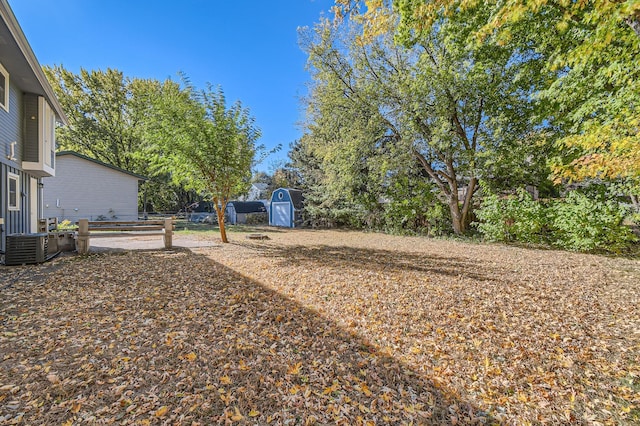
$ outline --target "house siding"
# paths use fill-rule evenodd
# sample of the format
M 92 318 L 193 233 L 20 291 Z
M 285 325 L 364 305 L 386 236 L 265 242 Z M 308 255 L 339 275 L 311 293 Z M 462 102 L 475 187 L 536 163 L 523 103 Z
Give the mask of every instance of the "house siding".
M 73 222 L 83 218 L 91 220 L 138 220 L 138 178 L 72 155 L 61 155 L 56 158 L 56 177 L 48 178 L 43 178 L 44 187 L 43 191 L 44 217 L 56 217 L 60 220 L 69 220 Z
M 38 138 L 39 128 L 39 123 L 38 96 L 31 94 L 24 94 L 24 109 L 25 113 L 24 128 L 25 131 L 23 148 L 24 150 L 23 161 L 34 162 L 38 162 L 39 158 L 39 142 Z M 34 116 L 37 119 L 29 119 Z
M 0 162 L 15 167 L 19 167 L 22 159 L 23 121 L 22 119 L 23 115 L 22 112 L 23 104 L 22 93 L 16 86 L 12 84 L 10 78 L 9 103 L 9 112 L 0 107 Z M 10 152 L 10 144 L 17 141 L 15 152 L 16 162 L 8 160 L 7 156 Z
M 37 232 L 30 229 L 29 212 L 30 189 L 29 182 L 31 175 L 21 171 L 23 139 L 23 100 L 22 93 L 12 82 L 10 77 L 9 104 L 9 111 L 0 108 L 0 215 L 4 220 L 4 225 L 0 225 L 1 232 L 0 239 L 0 246 L 2 251 L 6 250 L 5 241 L 6 235 L 20 233 Z M 10 212 L 8 204 L 8 173 L 19 175 L 19 188 L 20 210 Z M 17 142 L 14 153 L 16 161 L 8 159 L 12 142 Z
M 0 164 L 0 212 L 5 221 L 4 225 L 1 225 L 2 231 L 0 242 L 3 252 L 5 249 L 5 237 L 10 234 L 25 233 L 32 233 L 37 232 L 37 229 L 31 229 L 30 225 L 29 214 L 31 206 L 29 205 L 30 201 L 30 179 L 32 176 L 16 168 L 4 164 Z M 11 173 L 19 176 L 19 187 L 20 209 L 15 211 L 8 208 L 8 174 Z M 39 207 L 35 206 L 36 210 Z
M 66 124 L 66 117 L 55 95 L 33 53 L 7 2 L 3 0 L 0 3 L 0 58 L 3 68 L 9 73 L 8 111 L 0 107 L 0 216 L 4 223 L 0 227 L 0 249 L 6 250 L 6 238 L 8 234 L 37 232 L 37 220 L 42 210 L 42 201 L 39 176 L 53 173 L 53 163 L 45 170 L 34 169 L 26 163 L 24 148 L 26 129 L 25 98 L 43 96 L 54 110 L 55 116 L 62 124 Z M 18 194 L 19 210 L 9 210 L 8 188 L 9 174 L 17 174 L 19 181 Z M 54 149 L 54 142 L 52 138 L 50 146 Z M 31 193 L 32 186 L 36 194 Z M 15 160 L 9 157 L 10 152 Z M 25 172 L 24 165 L 28 166 Z M 13 151 L 11 147 L 15 143 Z

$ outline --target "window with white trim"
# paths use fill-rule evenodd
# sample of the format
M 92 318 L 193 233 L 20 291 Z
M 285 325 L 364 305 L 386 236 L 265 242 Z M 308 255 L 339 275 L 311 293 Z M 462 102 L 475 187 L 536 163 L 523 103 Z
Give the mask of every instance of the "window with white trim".
M 0 62 L 0 105 L 5 111 L 9 112 L 9 75 L 5 68 L 4 68 Z
M 20 206 L 19 175 L 8 173 L 8 191 L 7 189 L 8 197 L 8 210 L 13 211 L 20 210 Z

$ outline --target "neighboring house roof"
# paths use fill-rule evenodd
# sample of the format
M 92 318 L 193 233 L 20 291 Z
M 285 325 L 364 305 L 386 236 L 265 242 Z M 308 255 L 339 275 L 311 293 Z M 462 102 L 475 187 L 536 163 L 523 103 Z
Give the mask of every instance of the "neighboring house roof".
M 7 1 L 0 0 L 0 16 L 6 25 L 0 25 L 0 60 L 10 76 L 19 77 L 10 79 L 24 92 L 36 94 L 45 97 L 55 112 L 58 120 L 64 124 L 68 124 L 67 118 L 56 96 L 30 46 Z
M 266 213 L 267 211 L 263 203 L 259 201 L 233 201 L 228 204 L 232 205 L 237 213 Z
M 111 165 L 87 156 L 78 153 L 73 151 L 63 151 L 56 153 L 56 157 L 69 156 L 74 156 L 94 163 L 114 170 L 137 178 L 140 180 L 145 181 L 149 180 L 147 177 L 133 173 L 115 166 Z
M 259 182 L 257 183 L 253 183 L 252 186 L 261 191 L 263 191 L 267 190 L 268 186 L 266 183 L 263 183 Z

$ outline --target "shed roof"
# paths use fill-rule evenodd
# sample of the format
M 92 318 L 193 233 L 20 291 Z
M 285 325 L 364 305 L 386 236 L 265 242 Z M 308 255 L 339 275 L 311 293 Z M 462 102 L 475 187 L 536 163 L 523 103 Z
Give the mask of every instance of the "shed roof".
M 293 205 L 296 210 L 299 210 L 303 208 L 304 198 L 302 191 L 297 189 L 287 188 L 289 189 L 287 189 L 290 195 Z
M 112 165 L 84 155 L 73 151 L 61 151 L 56 153 L 56 157 L 67 156 L 74 156 L 94 163 L 128 175 L 138 178 L 140 180 L 145 181 L 149 180 L 147 177 L 133 173 L 128 171 Z
M 234 209 L 235 209 L 236 213 L 266 213 L 266 208 L 262 202 L 258 201 L 233 201 L 228 203 L 229 205 L 233 205 Z

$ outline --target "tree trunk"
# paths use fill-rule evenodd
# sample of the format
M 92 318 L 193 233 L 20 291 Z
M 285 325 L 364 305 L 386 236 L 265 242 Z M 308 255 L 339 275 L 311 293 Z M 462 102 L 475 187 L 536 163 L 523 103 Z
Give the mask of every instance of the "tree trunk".
M 413 148 L 413 153 L 429 176 L 436 184 L 444 196 L 443 198 L 447 201 L 450 211 L 453 230 L 456 235 L 461 235 L 466 231 L 468 212 L 468 204 L 466 203 L 463 211 L 461 211 L 458 199 L 458 191 L 457 180 L 453 160 L 449 158 L 445 160 L 449 174 L 443 173 L 439 174 L 419 151 Z M 476 181 L 474 177 L 471 182 L 475 189 Z
M 627 18 L 626 17 L 625 21 L 630 28 L 635 32 L 638 37 L 640 37 L 640 12 L 636 13 L 636 16 Z
M 640 213 L 640 201 L 639 197 L 633 194 L 630 195 L 630 196 L 632 204 L 634 208 L 635 212 Z
M 451 216 L 454 233 L 457 235 L 463 235 L 467 230 L 471 220 L 473 195 L 478 187 L 477 178 L 470 178 L 470 181 L 467 187 L 464 200 L 461 207 L 458 197 L 458 189 L 457 185 L 454 185 L 449 196 L 449 205 Z
M 461 214 L 461 220 L 465 231 L 467 230 L 471 222 L 473 206 L 473 196 L 478 188 L 478 181 L 476 177 L 470 178 L 470 180 L 466 191 Z
M 224 219 L 224 211 L 226 207 L 226 203 L 221 203 L 224 204 L 219 206 L 217 198 L 214 198 L 213 201 L 216 212 L 220 231 L 220 235 L 222 243 L 228 243 Z
M 455 193 L 451 193 L 449 197 L 449 207 L 451 215 L 451 219 L 454 232 L 457 235 L 461 235 L 466 231 L 466 226 L 464 218 L 461 213 L 458 198 L 457 192 Z

